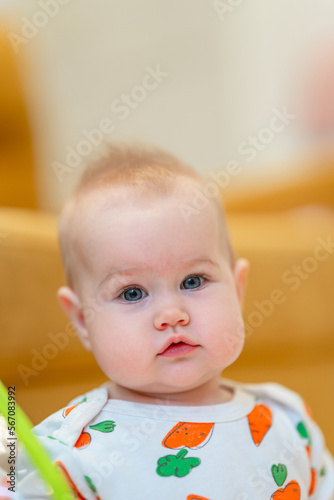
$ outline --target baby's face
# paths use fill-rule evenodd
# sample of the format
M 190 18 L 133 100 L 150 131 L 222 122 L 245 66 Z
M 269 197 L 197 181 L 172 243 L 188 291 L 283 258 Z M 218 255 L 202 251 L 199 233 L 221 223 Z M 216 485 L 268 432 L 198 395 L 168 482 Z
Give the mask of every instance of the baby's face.
M 86 208 L 87 218 L 83 212 L 81 219 L 82 251 L 86 265 L 81 274 L 80 287 L 77 291 L 84 317 L 80 332 L 86 347 L 92 350 L 98 363 L 109 379 L 123 387 L 147 394 L 165 394 L 185 391 L 197 388 L 220 375 L 222 370 L 234 362 L 242 350 L 244 334 L 239 297 L 242 293 L 243 282 L 237 271 L 238 263 L 232 268 L 225 247 L 222 243 L 221 227 L 214 207 L 210 205 L 186 222 L 180 210 L 180 197 L 163 199 L 149 207 L 139 207 L 129 202 L 118 207 Z

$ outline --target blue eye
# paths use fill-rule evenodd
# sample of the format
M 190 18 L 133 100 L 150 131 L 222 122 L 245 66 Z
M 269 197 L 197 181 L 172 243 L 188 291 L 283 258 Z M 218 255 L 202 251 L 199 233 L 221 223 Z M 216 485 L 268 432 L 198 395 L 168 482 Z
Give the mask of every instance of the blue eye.
M 126 301 L 130 301 L 134 302 L 139 300 L 142 298 L 143 298 L 145 292 L 144 292 L 139 288 L 137 287 L 133 287 L 126 290 L 120 295 L 123 296 Z
M 187 278 L 182 282 L 182 287 L 185 289 L 195 289 L 199 287 L 203 282 L 203 278 L 200 276 L 191 276 Z

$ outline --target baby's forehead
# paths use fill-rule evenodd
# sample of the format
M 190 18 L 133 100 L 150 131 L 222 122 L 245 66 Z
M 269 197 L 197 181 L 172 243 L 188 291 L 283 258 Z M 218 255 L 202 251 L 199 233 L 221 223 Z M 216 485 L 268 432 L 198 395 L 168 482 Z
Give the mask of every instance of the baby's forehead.
M 93 247 L 98 251 L 100 236 L 94 237 L 102 232 L 110 229 L 115 236 L 121 234 L 120 229 L 128 219 L 135 223 L 135 227 L 141 228 L 144 220 L 154 223 L 162 232 L 167 222 L 169 227 L 175 227 L 175 232 L 190 229 L 200 237 L 211 229 L 218 239 L 218 243 L 224 254 L 232 263 L 234 259 L 233 252 L 230 243 L 229 236 L 220 200 L 207 199 L 207 202 L 201 205 L 196 205 L 201 185 L 195 182 L 186 184 L 178 184 L 172 191 L 163 193 L 151 192 L 142 192 L 128 186 L 110 187 L 89 191 L 71 200 L 66 210 L 64 229 L 61 243 L 64 260 L 69 270 L 75 268 L 89 267 L 90 255 Z M 107 223 L 101 224 L 101 220 Z
M 137 215 L 139 220 L 144 210 L 156 215 L 168 213 L 168 211 L 176 208 L 181 218 L 187 223 L 195 221 L 203 218 L 219 220 L 225 227 L 225 222 L 222 205 L 219 199 L 210 199 L 203 194 L 201 181 L 189 179 L 178 179 L 176 183 L 168 187 L 163 193 L 151 188 L 142 189 L 129 185 L 109 186 L 89 191 L 80 195 L 73 205 L 73 213 L 75 221 L 81 220 L 87 223 L 92 223 L 105 212 L 109 212 L 111 216 L 123 213 L 127 211 Z
M 194 195 L 187 189 L 177 189 L 170 193 L 159 196 L 155 193 L 139 193 L 127 188 L 121 190 L 116 194 L 107 190 L 103 193 L 94 193 L 77 207 L 77 227 L 73 229 L 77 234 L 77 246 L 81 246 L 81 251 L 86 253 L 85 249 L 87 245 L 91 248 L 92 243 L 97 250 L 103 243 L 107 232 L 116 241 L 123 238 L 129 232 L 137 234 L 136 245 L 140 245 L 143 240 L 143 230 L 149 230 L 151 234 L 155 235 L 156 241 L 165 241 L 161 233 L 169 234 L 172 239 L 183 233 L 197 234 L 199 239 L 207 240 L 212 235 L 219 246 L 225 250 L 229 247 L 229 236 L 222 210 L 218 202 L 216 204 L 211 200 L 198 208 L 193 206 Z

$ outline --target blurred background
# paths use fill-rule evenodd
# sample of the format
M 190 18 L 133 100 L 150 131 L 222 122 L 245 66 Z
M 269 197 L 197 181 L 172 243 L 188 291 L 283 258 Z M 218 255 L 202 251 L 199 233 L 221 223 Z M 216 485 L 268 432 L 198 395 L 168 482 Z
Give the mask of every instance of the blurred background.
M 56 240 L 56 216 L 87 162 L 99 155 L 104 141 L 128 139 L 155 143 L 181 157 L 218 186 L 225 202 L 236 250 L 251 261 L 250 283 L 244 314 L 249 333 L 244 353 L 226 375 L 250 382 L 275 380 L 301 392 L 311 405 L 334 451 L 333 413 L 334 367 L 333 207 L 334 203 L 334 4 L 332 0 L 168 0 L 11 0 L 0 0 L 0 74 L 0 288 L 2 347 L 0 357 L 2 377 L 7 384 L 17 384 L 20 402 L 35 424 L 70 399 L 103 381 L 103 376 L 96 368 L 93 360 L 76 341 L 67 321 L 56 302 L 55 291 L 64 281 Z
M 272 0 L 201 0 L 194 2 L 187 0 L 94 1 L 82 0 L 2 0 L 3 42 L 15 57 L 24 96 L 34 154 L 34 184 L 38 206 L 55 212 L 71 190 L 84 163 L 99 152 L 98 140 L 87 139 L 85 132 L 97 129 L 104 118 L 113 123 L 103 134 L 103 140 L 129 138 L 153 142 L 172 151 L 204 173 L 219 170 L 232 160 L 242 164 L 242 172 L 233 178 L 233 186 L 247 185 L 249 189 L 260 183 L 275 183 L 314 166 L 309 157 L 333 148 L 334 118 L 334 7 L 332 0 L 283 0 L 279 2 Z M 272 118 L 284 110 L 288 116 L 270 126 Z M 56 162 L 71 168 L 57 176 L 55 170 L 63 169 Z M 6 84 L 6 77 L 1 76 L 2 86 Z

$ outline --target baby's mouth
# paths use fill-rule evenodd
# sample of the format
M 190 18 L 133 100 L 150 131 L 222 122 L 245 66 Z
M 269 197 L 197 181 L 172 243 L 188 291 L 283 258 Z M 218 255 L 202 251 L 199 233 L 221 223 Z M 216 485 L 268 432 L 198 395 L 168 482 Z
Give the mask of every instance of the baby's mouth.
M 163 351 L 158 354 L 159 356 L 170 357 L 178 357 L 188 355 L 199 347 L 199 345 L 193 345 L 186 342 L 180 341 L 178 342 L 173 342 L 168 345 Z

